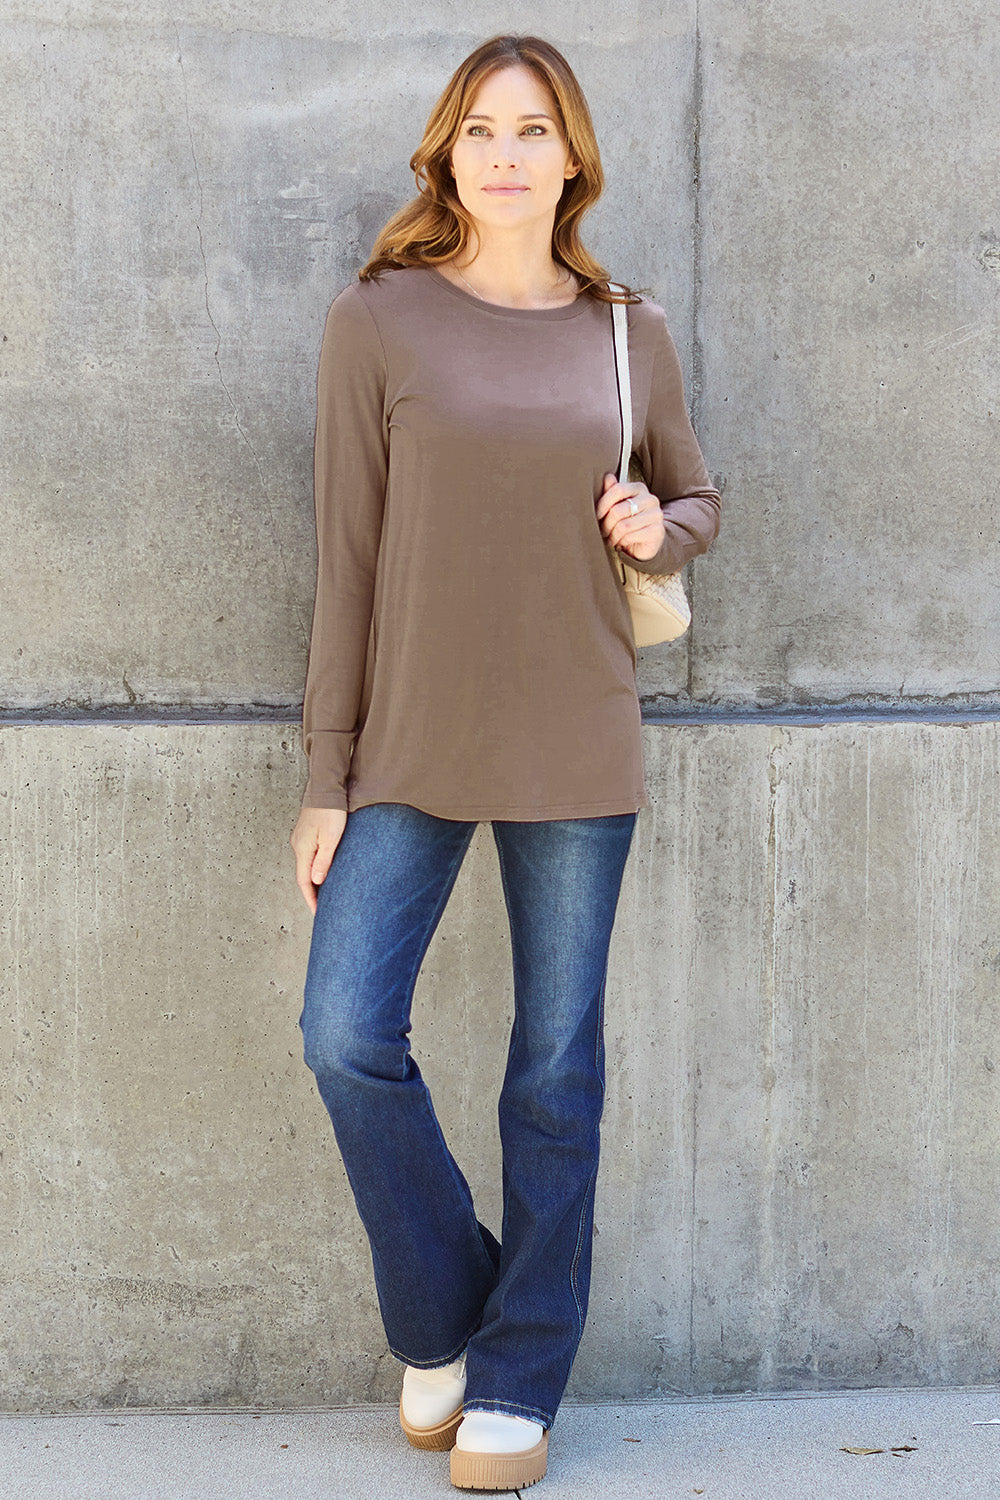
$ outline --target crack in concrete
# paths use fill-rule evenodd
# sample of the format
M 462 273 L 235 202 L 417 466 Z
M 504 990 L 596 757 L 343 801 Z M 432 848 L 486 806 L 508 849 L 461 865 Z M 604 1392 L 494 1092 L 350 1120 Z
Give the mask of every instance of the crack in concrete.
M 695 0 L 695 22 L 692 115 L 692 188 L 693 194 L 692 217 L 692 380 L 691 403 L 692 419 L 696 427 L 700 416 L 704 374 L 701 329 L 703 230 L 701 210 L 702 143 L 702 116 L 704 100 L 704 87 L 701 32 L 700 25 L 700 0 Z
M 692 248 L 691 252 L 692 274 L 692 358 L 691 409 L 692 424 L 697 434 L 700 422 L 703 375 L 703 351 L 700 328 L 702 281 L 701 164 L 701 119 L 703 104 L 703 86 L 700 14 L 700 0 L 694 0 L 694 43 L 692 117 Z M 693 562 L 688 571 L 688 593 L 692 616 L 686 642 L 687 691 L 689 696 L 695 696 L 695 609 L 697 569 Z
M 690 1200 L 691 1226 L 688 1261 L 688 1273 L 689 1299 L 687 1325 L 688 1349 L 688 1393 L 696 1390 L 696 1348 L 695 1305 L 697 1293 L 698 1186 L 698 1106 L 701 1083 L 700 1063 L 696 1062 L 691 1093 L 691 1155 Z
M 780 960 L 780 935 L 779 931 L 782 815 L 781 792 L 784 775 L 785 733 L 781 727 L 771 728 L 767 763 L 768 805 L 763 903 L 761 929 L 766 937 L 758 1020 L 760 1079 L 765 1108 L 759 1135 L 768 1190 L 762 1194 L 760 1208 L 760 1245 L 758 1257 L 761 1285 L 776 1286 L 779 1253 L 776 1241 L 777 1230 L 775 1197 L 779 1179 L 778 1156 L 781 1140 L 780 1097 L 776 1095 L 780 1052 L 779 1011 L 783 993 L 778 984 Z M 759 1352 L 758 1367 L 762 1384 L 773 1385 L 775 1377 L 775 1328 L 769 1327 Z
M 274 516 L 272 499 L 265 478 L 259 456 L 241 421 L 238 407 L 223 372 L 220 356 L 222 336 L 211 307 L 209 274 L 201 222 L 204 210 L 204 190 L 191 119 L 188 86 L 179 26 L 175 20 L 174 24 L 181 75 L 185 120 L 198 191 L 198 212 L 195 222 L 204 281 L 204 302 L 207 318 L 216 338 L 213 359 L 221 386 L 231 411 L 236 429 L 252 458 L 265 504 L 266 520 L 279 560 L 303 645 L 308 648 L 309 632 L 298 601 L 282 547 Z
M 11 728 L 50 725 L 55 727 L 126 724 L 132 726 L 161 724 L 174 726 L 195 725 L 276 723 L 295 727 L 301 722 L 302 701 L 204 704 L 166 703 L 139 699 L 137 695 L 133 700 L 102 702 L 65 700 L 61 702 L 28 708 L 0 708 L 0 727 Z
M 694 727 L 769 725 L 814 728 L 840 725 L 925 724 L 964 726 L 980 723 L 1000 723 L 1000 702 L 991 696 L 981 703 L 910 701 L 872 701 L 762 707 L 754 705 L 710 702 L 676 705 L 660 700 L 642 700 L 643 727 L 681 726 Z M 0 726 L 19 727 L 48 723 L 59 725 L 121 722 L 130 724 L 235 722 L 240 723 L 277 722 L 296 724 L 301 720 L 302 698 L 287 701 L 251 700 L 228 702 L 196 703 L 136 698 L 133 702 L 82 697 L 18 706 L 0 704 Z

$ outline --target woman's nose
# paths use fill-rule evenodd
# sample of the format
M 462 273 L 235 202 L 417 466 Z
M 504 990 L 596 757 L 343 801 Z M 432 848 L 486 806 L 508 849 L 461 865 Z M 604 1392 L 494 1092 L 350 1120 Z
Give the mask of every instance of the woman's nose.
M 518 159 L 517 145 L 516 140 L 504 139 L 498 139 L 494 146 L 494 161 L 496 166 L 516 166 Z

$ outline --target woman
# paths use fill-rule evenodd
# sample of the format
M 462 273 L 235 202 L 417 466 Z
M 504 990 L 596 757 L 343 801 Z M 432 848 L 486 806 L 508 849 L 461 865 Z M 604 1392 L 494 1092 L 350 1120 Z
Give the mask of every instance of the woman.
M 412 165 L 421 195 L 388 222 L 359 278 L 333 300 L 319 366 L 315 469 L 319 572 L 302 722 L 310 775 L 292 841 L 299 885 L 315 917 L 302 1017 L 306 1059 L 328 1110 L 371 1248 L 378 1299 L 391 1350 L 404 1363 L 400 1423 L 415 1447 L 452 1450 L 451 1479 L 458 1488 L 503 1490 L 531 1485 L 545 1473 L 548 1436 L 583 1328 L 589 1287 L 593 1207 L 603 1089 L 603 1003 L 609 939 L 637 810 L 646 805 L 633 636 L 612 549 L 645 572 L 670 573 L 707 548 L 717 531 L 719 506 L 686 413 L 678 360 L 659 306 L 627 292 L 637 458 L 652 485 L 615 479 L 620 434 L 607 275 L 580 244 L 578 222 L 604 184 L 586 99 L 562 54 L 534 36 L 488 40 L 459 66 L 433 110 Z M 467 1183 L 445 1143 L 407 1039 L 414 980 L 478 821 L 491 821 L 512 935 L 516 1011 L 499 1110 L 503 1160 L 503 1218 L 500 1242 L 476 1217 Z

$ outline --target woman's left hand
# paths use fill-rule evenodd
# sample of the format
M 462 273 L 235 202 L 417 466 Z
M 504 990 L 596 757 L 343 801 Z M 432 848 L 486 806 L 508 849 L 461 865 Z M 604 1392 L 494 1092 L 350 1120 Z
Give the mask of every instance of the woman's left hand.
M 605 540 L 640 560 L 649 560 L 659 552 L 666 530 L 660 505 L 656 496 L 652 495 L 644 483 L 632 481 L 619 482 L 615 474 L 609 473 L 604 475 L 604 490 L 597 502 L 596 512 Z

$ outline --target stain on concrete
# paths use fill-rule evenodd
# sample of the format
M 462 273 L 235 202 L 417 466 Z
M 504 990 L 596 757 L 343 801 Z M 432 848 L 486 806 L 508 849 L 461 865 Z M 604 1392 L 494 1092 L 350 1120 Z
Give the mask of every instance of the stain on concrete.
M 136 1306 L 147 1308 L 167 1308 L 189 1315 L 205 1310 L 254 1299 L 258 1296 L 259 1289 L 251 1285 L 198 1286 L 186 1283 L 136 1277 L 102 1276 L 93 1278 L 79 1277 L 82 1283 L 90 1282 L 95 1293 L 103 1297 L 120 1310 Z
M 981 252 L 978 258 L 980 263 L 984 269 L 996 278 L 1000 279 L 1000 241 L 993 241 L 987 244 Z

